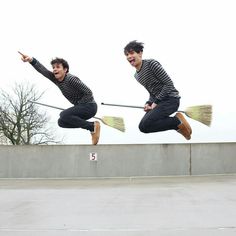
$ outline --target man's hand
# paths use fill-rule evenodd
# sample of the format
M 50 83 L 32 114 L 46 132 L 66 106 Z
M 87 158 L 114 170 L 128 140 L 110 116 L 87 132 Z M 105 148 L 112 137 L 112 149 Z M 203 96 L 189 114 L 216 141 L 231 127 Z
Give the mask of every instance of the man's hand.
M 152 109 L 153 109 L 158 106 L 157 105 L 156 103 L 152 103 L 151 108 Z
M 145 104 L 144 109 L 145 112 L 147 112 L 151 110 L 152 110 L 152 108 L 149 104 Z
M 23 57 L 21 58 L 23 62 L 32 62 L 33 58 L 26 55 L 18 51 L 18 53 Z
M 150 104 L 152 105 L 146 104 L 145 103 L 144 110 L 146 112 L 147 112 L 155 108 L 156 106 L 157 108 L 157 104 L 155 103 Z

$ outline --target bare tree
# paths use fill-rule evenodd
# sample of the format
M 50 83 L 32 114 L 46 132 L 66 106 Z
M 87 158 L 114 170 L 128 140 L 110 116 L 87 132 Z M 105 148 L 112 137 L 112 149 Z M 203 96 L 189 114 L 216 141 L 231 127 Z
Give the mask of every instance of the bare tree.
M 21 145 L 38 144 L 43 144 L 58 143 L 53 135 L 53 132 L 51 128 L 48 128 L 48 124 L 49 118 L 45 113 L 40 113 L 38 107 L 29 101 L 38 101 L 42 97 L 43 93 L 39 94 L 33 85 L 25 84 L 27 85 L 19 84 L 15 84 L 12 94 L 6 92 L 1 89 L 0 94 L 0 143 L 5 144 Z

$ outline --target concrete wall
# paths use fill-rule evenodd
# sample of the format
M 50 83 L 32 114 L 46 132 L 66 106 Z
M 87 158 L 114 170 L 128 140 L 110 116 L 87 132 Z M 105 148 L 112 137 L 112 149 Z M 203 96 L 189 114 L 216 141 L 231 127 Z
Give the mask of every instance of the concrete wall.
M 61 145 L 39 146 L 29 145 L 31 146 L 0 146 L 0 178 L 68 178 L 91 177 L 121 177 L 144 176 L 192 175 L 221 174 L 236 173 L 236 143 L 206 143 L 202 144 L 140 144 L 118 145 L 99 145 L 95 146 L 89 145 Z M 93 160 L 92 152 L 97 155 L 97 160 Z

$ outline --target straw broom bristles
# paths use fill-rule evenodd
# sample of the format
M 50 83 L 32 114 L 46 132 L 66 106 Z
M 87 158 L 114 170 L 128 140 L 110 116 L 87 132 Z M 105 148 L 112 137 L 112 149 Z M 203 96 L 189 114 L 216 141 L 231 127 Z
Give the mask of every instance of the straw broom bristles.
M 101 117 L 103 118 L 93 117 L 100 120 L 104 123 L 104 124 L 116 129 L 122 131 L 120 132 L 125 132 L 125 126 L 124 121 L 122 117 L 118 117 L 106 116 Z
M 196 105 L 198 106 L 193 106 L 187 107 L 185 111 L 182 112 L 185 114 L 192 119 L 193 119 L 202 123 L 208 126 L 212 125 L 211 124 L 212 118 L 212 105 Z

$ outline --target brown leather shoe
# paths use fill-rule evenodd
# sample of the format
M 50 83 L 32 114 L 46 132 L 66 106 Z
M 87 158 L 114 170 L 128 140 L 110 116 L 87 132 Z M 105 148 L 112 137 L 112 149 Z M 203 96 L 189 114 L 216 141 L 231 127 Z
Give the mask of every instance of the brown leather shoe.
M 180 120 L 181 124 L 177 126 L 179 127 L 178 128 L 177 132 L 178 132 L 184 136 L 187 140 L 190 140 L 191 138 L 192 131 L 191 127 L 188 123 L 184 117 L 181 113 L 177 113 L 175 116 Z
M 94 132 L 91 132 L 92 138 L 92 144 L 95 145 L 98 143 L 100 135 L 100 123 L 97 121 L 95 121 L 94 124 Z
M 180 121 L 181 123 L 185 125 L 188 129 L 190 133 L 190 136 L 192 134 L 192 130 L 191 127 L 187 121 L 182 113 L 178 112 L 179 113 L 176 113 L 175 117 L 177 117 Z
M 181 124 L 177 127 L 180 128 L 176 131 L 178 132 L 184 136 L 187 140 L 190 140 L 191 139 L 191 135 L 189 131 L 186 126 L 183 125 L 185 124 Z

